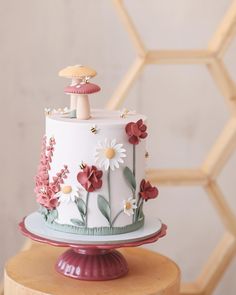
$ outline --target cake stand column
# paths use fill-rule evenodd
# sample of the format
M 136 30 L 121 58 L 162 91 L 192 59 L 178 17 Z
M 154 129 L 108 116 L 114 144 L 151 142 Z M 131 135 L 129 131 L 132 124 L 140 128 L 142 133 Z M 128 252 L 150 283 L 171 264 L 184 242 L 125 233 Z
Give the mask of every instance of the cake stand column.
M 60 273 L 66 276 L 82 280 L 108 280 L 118 278 L 125 275 L 128 271 L 128 266 L 126 261 L 122 254 L 116 250 L 106 249 L 91 248 L 87 249 L 73 247 L 68 250 L 61 255 L 58 259 L 56 265 L 56 270 Z

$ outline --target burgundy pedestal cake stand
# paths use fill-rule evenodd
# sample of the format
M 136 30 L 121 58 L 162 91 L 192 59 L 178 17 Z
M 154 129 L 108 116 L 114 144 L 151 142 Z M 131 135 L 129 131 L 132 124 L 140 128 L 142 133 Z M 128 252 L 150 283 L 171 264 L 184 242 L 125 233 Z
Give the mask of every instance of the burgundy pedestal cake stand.
M 61 242 L 41 237 L 32 233 L 26 229 L 24 219 L 19 225 L 21 232 L 26 236 L 35 241 L 59 247 L 68 247 L 70 248 L 59 257 L 56 263 L 56 270 L 65 276 L 81 280 L 109 280 L 118 278 L 128 273 L 128 265 L 123 255 L 114 249 L 124 247 L 134 247 L 149 243 L 155 242 L 160 238 L 166 235 L 167 226 L 163 223 L 160 230 L 149 237 L 130 242 L 119 242 L 115 244 L 85 244 Z

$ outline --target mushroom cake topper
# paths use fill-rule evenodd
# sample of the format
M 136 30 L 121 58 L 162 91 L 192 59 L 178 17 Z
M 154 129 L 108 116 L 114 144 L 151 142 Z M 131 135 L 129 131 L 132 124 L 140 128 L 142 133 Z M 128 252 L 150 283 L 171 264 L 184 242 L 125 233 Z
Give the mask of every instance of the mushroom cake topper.
M 91 94 L 100 91 L 100 87 L 97 85 L 92 83 L 86 82 L 81 82 L 81 83 L 75 86 L 68 86 L 65 88 L 65 92 L 70 94 L 76 97 L 76 117 L 79 119 L 89 119 L 90 117 L 90 106 L 88 96 L 88 94 Z
M 89 82 L 85 83 L 81 82 L 83 83 L 78 84 L 74 86 L 67 86 L 64 91 L 67 93 L 72 94 L 70 93 L 79 94 L 91 94 L 100 91 L 100 87 L 98 85 Z
M 84 80 L 89 79 L 96 76 L 97 74 L 97 72 L 93 69 L 89 67 L 80 65 L 75 65 L 73 66 L 69 66 L 63 69 L 59 72 L 59 76 L 62 77 L 74 79 Z
M 97 75 L 96 71 L 88 67 L 80 65 L 76 65 L 74 66 L 70 66 L 64 69 L 59 72 L 59 76 L 73 79 L 72 80 L 72 84 L 65 88 L 65 93 L 70 95 L 71 98 L 70 103 L 70 110 L 76 110 L 76 118 L 78 119 L 85 120 L 90 118 L 90 106 L 88 96 L 90 94 L 100 91 L 100 87 L 98 85 L 88 82 L 88 80 Z

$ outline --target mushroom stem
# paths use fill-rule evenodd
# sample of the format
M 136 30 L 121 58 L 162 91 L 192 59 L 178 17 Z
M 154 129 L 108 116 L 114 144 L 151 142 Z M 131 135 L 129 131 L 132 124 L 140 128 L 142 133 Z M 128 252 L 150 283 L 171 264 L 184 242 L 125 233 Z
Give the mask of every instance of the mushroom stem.
M 75 94 L 71 94 L 70 97 L 70 110 L 75 110 L 77 107 L 77 96 L 79 95 Z
M 77 96 L 77 102 L 76 115 L 77 119 L 85 120 L 90 118 L 90 106 L 87 94 L 80 94 L 78 95 Z

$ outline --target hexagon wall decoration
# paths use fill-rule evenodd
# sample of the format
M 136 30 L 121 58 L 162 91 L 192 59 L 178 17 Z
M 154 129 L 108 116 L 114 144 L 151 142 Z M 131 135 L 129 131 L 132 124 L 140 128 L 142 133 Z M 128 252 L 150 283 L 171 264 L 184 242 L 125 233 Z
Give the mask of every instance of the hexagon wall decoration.
M 217 181 L 217 177 L 224 167 L 230 157 L 236 149 L 236 87 L 223 61 L 223 57 L 235 35 L 236 31 L 236 1 L 234 1 L 210 40 L 206 49 L 196 50 L 148 50 L 144 44 L 127 11 L 123 0 L 113 0 L 114 6 L 120 17 L 125 29 L 128 33 L 135 49 L 136 53 L 136 57 L 134 62 L 125 75 L 115 91 L 111 99 L 108 101 L 107 108 L 112 110 L 118 108 L 124 101 L 128 92 L 132 85 L 137 79 L 147 64 L 201 64 L 207 68 L 219 90 L 224 97 L 232 114 L 222 132 L 209 152 L 201 166 L 194 169 L 153 169 L 147 171 L 148 178 L 154 183 L 169 186 L 184 185 L 189 186 L 193 185 L 202 186 L 209 197 L 225 228 L 225 234 L 208 259 L 200 274 L 194 282 L 187 283 L 183 283 L 181 287 L 181 295 L 188 295 L 192 294 L 201 295 L 212 294 L 223 274 L 234 257 L 236 252 L 236 217 L 229 206 L 221 189 Z

